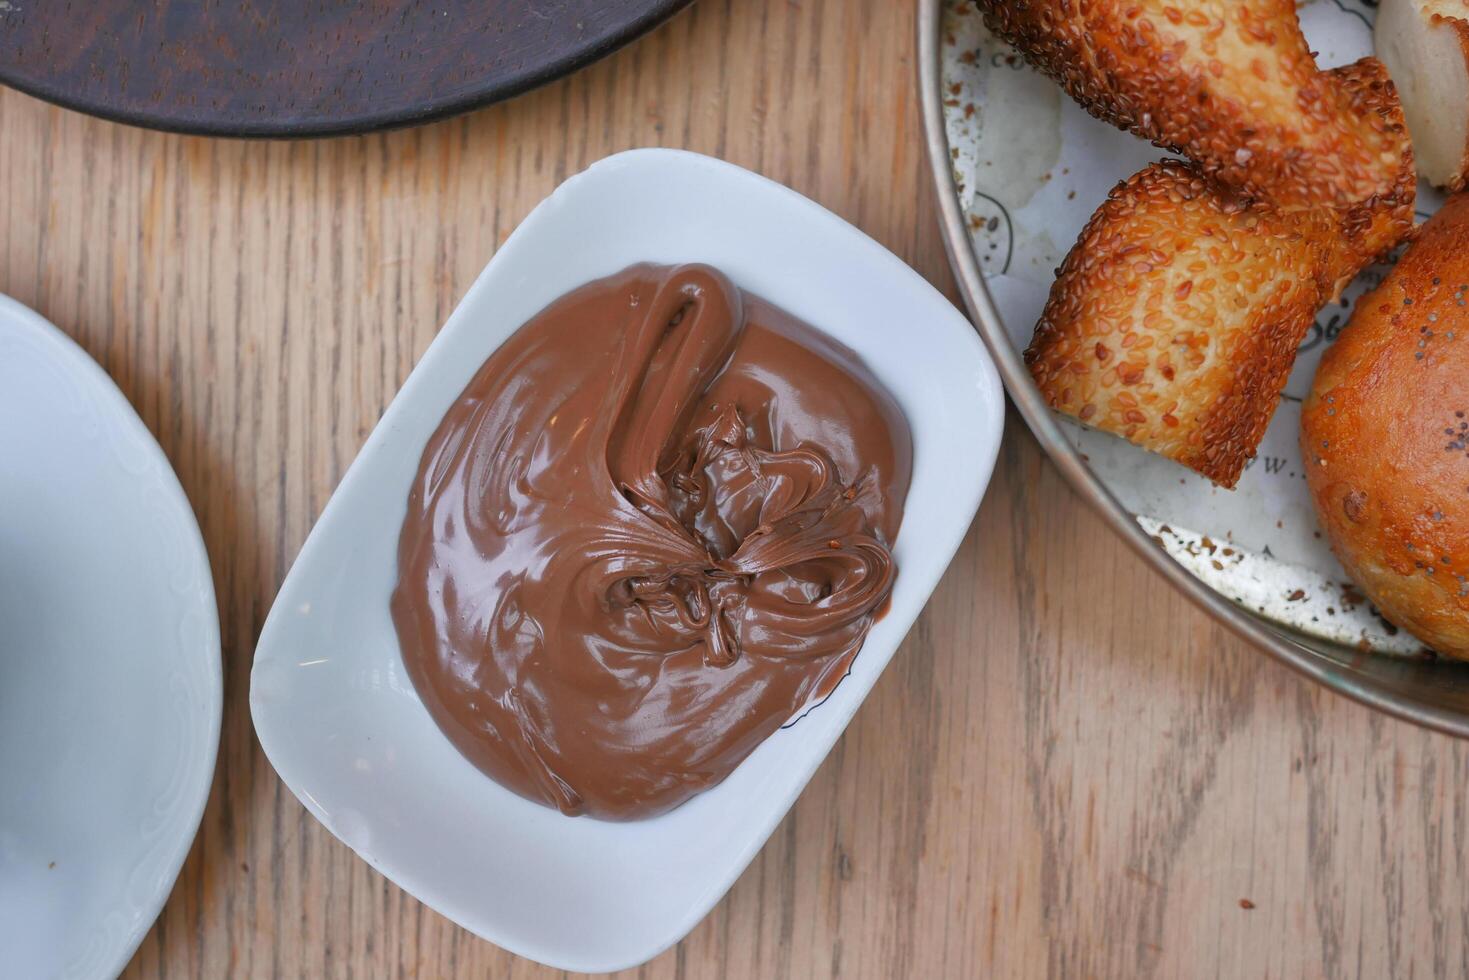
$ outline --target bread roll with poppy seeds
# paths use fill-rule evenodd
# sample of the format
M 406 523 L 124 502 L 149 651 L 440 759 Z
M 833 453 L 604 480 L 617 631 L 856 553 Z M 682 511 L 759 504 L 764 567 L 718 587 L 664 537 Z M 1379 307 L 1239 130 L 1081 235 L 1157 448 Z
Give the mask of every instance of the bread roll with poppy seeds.
M 1308 485 L 1323 529 L 1349 576 L 1387 618 L 1445 656 L 1469 659 L 1469 304 L 1469 195 L 1452 198 L 1420 231 L 1418 239 L 1380 287 L 1360 300 L 1350 321 L 1324 356 L 1303 410 L 1301 441 Z
M 1375 29 L 1375 51 L 1386 64 L 1399 89 L 1422 176 L 1435 185 L 1455 191 L 1462 190 L 1469 175 L 1469 0 L 1385 0 L 1379 11 Z
M 1295 0 L 976 0 L 988 28 L 1061 86 L 1090 113 L 1194 160 L 1205 174 L 1251 197 L 1283 206 L 1351 205 L 1388 192 L 1397 178 L 1403 141 L 1382 130 L 1375 116 L 1353 112 L 1342 89 L 1318 68 L 1299 24 Z

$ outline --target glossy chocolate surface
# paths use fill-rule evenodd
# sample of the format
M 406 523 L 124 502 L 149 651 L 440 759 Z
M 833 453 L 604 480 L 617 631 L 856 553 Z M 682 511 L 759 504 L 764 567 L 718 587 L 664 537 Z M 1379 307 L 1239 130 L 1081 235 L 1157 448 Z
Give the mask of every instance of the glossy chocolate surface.
M 911 472 L 911 436 L 898 407 L 851 352 L 703 266 L 661 267 L 641 265 L 568 294 L 520 329 L 486 362 L 443 420 L 423 455 L 400 538 L 399 575 L 391 606 L 408 671 L 435 721 L 467 758 L 505 787 L 566 813 L 627 820 L 657 815 L 723 780 L 760 742 L 840 681 L 890 592 L 896 572 L 889 546 L 897 533 Z

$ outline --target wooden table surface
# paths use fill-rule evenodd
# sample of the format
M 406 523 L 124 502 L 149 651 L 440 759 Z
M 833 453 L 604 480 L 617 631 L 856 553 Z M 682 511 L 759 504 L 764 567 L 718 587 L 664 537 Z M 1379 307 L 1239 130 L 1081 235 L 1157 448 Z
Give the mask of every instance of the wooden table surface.
M 225 711 L 217 774 L 200 833 L 170 901 L 125 974 L 130 977 L 539 977 L 549 972 L 464 933 L 368 868 L 306 813 L 271 770 L 252 733 L 246 697 L 253 647 L 278 585 L 334 486 L 402 380 L 481 267 L 530 208 L 567 176 L 617 149 L 677 145 L 720 156 L 791 185 L 861 227 L 953 296 L 920 138 L 911 2 L 862 0 L 701 0 L 659 30 L 588 71 L 499 107 L 417 130 L 323 142 L 249 143 L 180 138 L 93 121 L 6 91 L 0 100 L 0 287 L 71 333 L 116 379 L 168 453 L 198 514 L 213 562 L 224 637 Z M 1328 695 L 1243 645 L 1164 586 L 1075 498 L 1013 417 L 997 475 L 979 517 L 928 609 L 833 753 L 753 865 L 689 939 L 636 973 L 664 977 L 860 977 L 1464 975 L 1469 969 L 1465 747 Z

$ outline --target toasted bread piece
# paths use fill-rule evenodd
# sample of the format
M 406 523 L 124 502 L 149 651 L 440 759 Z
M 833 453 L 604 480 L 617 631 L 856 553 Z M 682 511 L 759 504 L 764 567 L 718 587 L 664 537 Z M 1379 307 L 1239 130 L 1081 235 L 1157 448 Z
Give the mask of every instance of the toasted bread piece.
M 1324 73 L 1346 96 L 1350 112 L 1375 121 L 1373 126 L 1382 136 L 1387 152 L 1384 161 L 1393 161 L 1391 176 L 1377 193 L 1341 209 L 1344 242 L 1340 259 L 1332 274 L 1339 292 L 1364 266 L 1384 256 L 1411 235 L 1414 226 L 1417 185 L 1414 150 L 1399 94 L 1385 64 L 1376 58 L 1367 57 Z
M 1469 176 L 1469 0 L 1386 0 L 1379 11 L 1374 32 L 1377 55 L 1384 61 L 1398 87 L 1422 176 L 1433 184 L 1455 191 L 1463 189 Z
M 1322 525 L 1335 552 L 1352 579 L 1390 621 L 1406 629 L 1440 653 L 1469 660 L 1469 195 L 1453 197 L 1420 231 L 1418 239 L 1377 290 L 1359 300 L 1347 326 L 1324 355 L 1302 412 L 1301 442 L 1307 482 Z
M 1292 366 L 1299 343 L 1335 283 L 1331 273 L 1340 263 L 1341 224 L 1329 208 L 1283 213 L 1232 196 L 1190 164 L 1162 160 L 1117 186 L 1091 220 L 1061 267 L 1026 358 L 1036 382 L 1053 408 L 1186 465 L 1224 486 L 1233 486 L 1258 445 Z
M 1247 195 L 1282 206 L 1349 206 L 1387 193 L 1396 181 L 1401 141 L 1383 132 L 1378 116 L 1354 112 L 1340 87 L 1319 71 L 1300 28 L 1294 0 L 976 0 L 987 25 L 1038 68 L 1055 79 L 1090 113 L 1194 160 L 1205 174 Z
M 1346 206 L 1281 208 L 1253 202 L 1207 178 L 1195 164 L 1158 163 L 1118 186 L 1091 220 L 1059 272 L 1027 356 L 1035 380 L 1054 408 L 1192 468 L 1223 486 L 1232 487 L 1263 437 L 1304 335 L 1316 313 L 1368 264 L 1412 233 L 1416 184 L 1412 153 L 1393 86 L 1381 62 L 1368 58 L 1325 74 L 1329 84 L 1339 87 L 1351 112 L 1378 119 L 1381 130 L 1398 140 L 1396 180 L 1383 192 Z

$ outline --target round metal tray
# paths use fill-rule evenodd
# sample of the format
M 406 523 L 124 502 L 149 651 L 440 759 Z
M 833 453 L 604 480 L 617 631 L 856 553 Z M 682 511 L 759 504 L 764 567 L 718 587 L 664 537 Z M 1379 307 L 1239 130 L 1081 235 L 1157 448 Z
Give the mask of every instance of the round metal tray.
M 1408 659 L 1377 654 L 1293 633 L 1216 592 L 1163 550 L 1068 441 L 1031 378 L 988 291 L 959 201 L 944 118 L 940 41 L 943 0 L 919 0 L 917 17 L 919 82 L 927 146 L 938 198 L 945 248 L 971 317 L 995 360 L 1011 398 L 1037 440 L 1076 491 L 1091 504 L 1116 533 L 1173 586 L 1223 624 L 1283 664 L 1341 694 L 1396 717 L 1459 737 L 1469 737 L 1469 665 L 1441 659 Z M 1077 206 L 1089 209 L 1098 202 L 1077 202 Z

